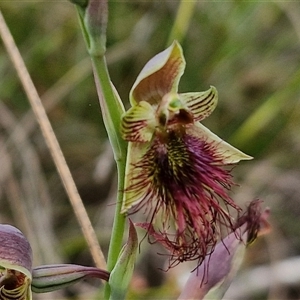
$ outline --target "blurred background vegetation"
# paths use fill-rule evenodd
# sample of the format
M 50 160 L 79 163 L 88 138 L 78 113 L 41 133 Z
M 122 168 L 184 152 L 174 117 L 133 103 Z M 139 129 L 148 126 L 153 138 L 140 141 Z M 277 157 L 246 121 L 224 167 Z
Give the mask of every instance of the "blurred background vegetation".
M 168 46 L 174 37 L 182 43 L 187 63 L 186 71 L 180 83 L 180 92 L 203 91 L 213 84 L 219 91 L 218 109 L 203 123 L 221 137 L 255 158 L 255 160 L 242 163 L 233 170 L 239 186 L 233 189 L 232 197 L 243 207 L 254 198 L 261 198 L 271 209 L 272 233 L 261 238 L 249 248 L 243 268 L 227 294 L 228 299 L 300 299 L 300 158 L 300 2 L 185 1 L 181 7 L 179 1 L 109 1 L 109 16 L 107 57 L 111 78 L 127 108 L 128 93 L 137 75 L 148 59 Z M 116 171 L 111 151 L 103 125 L 89 60 L 79 26 L 74 6 L 67 1 L 24 1 L 2 1 L 0 7 L 24 59 L 44 104 L 78 188 L 99 237 L 102 247 L 107 251 L 112 222 L 116 191 Z M 91 257 L 60 180 L 15 71 L 2 44 L 0 50 L 0 222 L 12 224 L 22 230 L 30 241 L 34 252 L 34 264 L 73 263 L 93 265 Z M 175 299 L 189 269 L 181 267 L 166 273 L 157 269 L 163 265 L 163 258 L 155 255 L 156 251 L 146 243 L 132 283 L 131 299 Z M 99 282 L 86 282 L 55 294 L 34 295 L 35 299 L 91 299 Z

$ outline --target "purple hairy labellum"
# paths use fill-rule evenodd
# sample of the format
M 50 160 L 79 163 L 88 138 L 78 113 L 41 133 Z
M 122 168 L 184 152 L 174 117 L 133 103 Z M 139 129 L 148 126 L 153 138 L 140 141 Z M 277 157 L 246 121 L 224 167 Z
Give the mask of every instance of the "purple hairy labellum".
M 230 197 L 228 193 L 233 183 L 231 178 L 230 169 L 226 166 L 252 158 L 222 140 L 203 126 L 200 122 L 212 113 L 217 104 L 218 97 L 217 90 L 213 87 L 206 91 L 197 93 L 177 93 L 179 80 L 184 71 L 185 63 L 180 45 L 175 41 L 170 47 L 150 60 L 139 75 L 130 93 L 130 101 L 132 106 L 123 116 L 121 129 L 123 138 L 129 142 L 126 171 L 125 186 L 122 212 L 132 214 L 142 210 L 146 216 L 146 220 L 138 224 L 147 230 L 151 242 L 161 242 L 170 252 L 170 262 L 171 266 L 183 261 L 196 260 L 200 263 L 214 248 L 220 235 L 222 225 L 231 231 L 233 227 L 233 219 L 229 213 L 229 208 L 240 211 L 239 207 Z

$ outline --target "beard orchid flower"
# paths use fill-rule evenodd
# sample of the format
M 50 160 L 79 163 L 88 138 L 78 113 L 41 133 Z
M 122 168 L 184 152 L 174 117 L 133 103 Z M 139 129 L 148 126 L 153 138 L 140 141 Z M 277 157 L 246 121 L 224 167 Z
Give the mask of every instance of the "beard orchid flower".
M 151 242 L 161 242 L 170 252 L 170 266 L 182 261 L 196 260 L 200 263 L 208 253 L 212 251 L 219 237 L 220 227 L 224 226 L 231 230 L 233 226 L 232 219 L 228 211 L 229 207 L 239 211 L 239 206 L 227 195 L 232 183 L 230 171 L 223 167 L 251 158 L 219 138 L 200 123 L 204 119 L 210 115 L 216 107 L 218 99 L 217 89 L 212 86 L 205 92 L 178 93 L 178 85 L 185 68 L 185 61 L 180 44 L 175 41 L 171 46 L 151 59 L 142 70 L 132 88 L 130 92 L 130 102 L 132 107 L 123 115 L 121 129 L 122 137 L 129 142 L 126 168 L 124 196 L 122 206 L 122 213 L 132 214 L 142 210 L 146 216 L 146 221 L 137 224 L 147 230 Z

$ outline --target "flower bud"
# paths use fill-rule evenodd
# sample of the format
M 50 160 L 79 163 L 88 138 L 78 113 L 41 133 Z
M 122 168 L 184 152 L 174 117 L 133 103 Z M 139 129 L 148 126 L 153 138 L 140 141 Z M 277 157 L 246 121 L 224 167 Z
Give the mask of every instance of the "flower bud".
M 36 293 L 41 293 L 48 292 L 64 288 L 73 284 L 87 277 L 92 277 L 102 279 L 108 281 L 109 277 L 109 272 L 93 267 L 88 267 L 79 265 L 67 264 L 58 264 L 56 265 L 45 265 L 37 267 L 33 269 L 32 290 Z
M 105 52 L 106 48 L 106 32 L 108 17 L 108 7 L 107 0 L 69 0 L 73 3 L 76 4 L 80 22 L 89 53 L 93 56 L 103 56 Z
M 90 43 L 90 51 L 95 55 L 103 55 L 105 51 L 106 47 L 106 32 L 108 17 L 108 9 L 107 0 L 89 0 L 88 7 L 87 5 L 86 12 L 85 21 L 86 27 L 89 33 L 91 45 Z

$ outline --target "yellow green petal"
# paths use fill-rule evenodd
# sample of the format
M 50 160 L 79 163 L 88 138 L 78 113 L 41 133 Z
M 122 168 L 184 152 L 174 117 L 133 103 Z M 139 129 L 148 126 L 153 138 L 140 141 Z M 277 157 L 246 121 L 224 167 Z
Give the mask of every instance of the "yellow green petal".
M 146 152 L 149 145 L 148 143 L 136 143 L 128 142 L 128 148 L 126 166 L 125 175 L 124 190 L 123 201 L 121 211 L 121 213 L 125 213 L 132 207 L 140 202 L 143 198 L 147 192 L 147 188 L 143 189 L 136 189 L 130 190 L 127 188 L 134 186 L 136 181 L 134 178 L 138 178 L 139 174 L 135 166 L 136 163 L 141 160 L 142 157 Z
M 223 163 L 228 164 L 236 163 L 240 161 L 241 160 L 249 160 L 253 158 L 232 146 L 220 138 L 203 125 L 201 123 L 197 122 L 194 126 L 190 127 L 187 131 L 189 133 L 202 139 L 209 143 L 211 143 L 215 145 L 216 153 L 223 159 Z
M 191 111 L 194 117 L 194 121 L 200 121 L 204 119 L 210 115 L 213 112 L 217 105 L 218 101 L 218 93 L 215 87 L 211 86 L 209 90 L 202 92 L 198 92 L 179 94 L 179 97 L 182 102 L 186 104 L 187 108 Z
M 164 95 L 171 92 L 177 92 L 179 80 L 184 71 L 185 65 L 185 61 L 181 47 L 177 41 L 174 41 L 170 47 L 153 57 L 144 67 L 137 78 L 130 92 L 130 101 L 132 105 L 135 105 L 141 101 L 145 101 L 151 104 L 158 104 Z
M 123 139 L 128 141 L 141 142 L 145 142 L 150 141 L 153 135 L 155 128 L 155 112 L 152 106 L 148 103 L 142 100 L 140 103 L 132 107 L 123 115 L 122 119 L 121 132 Z

